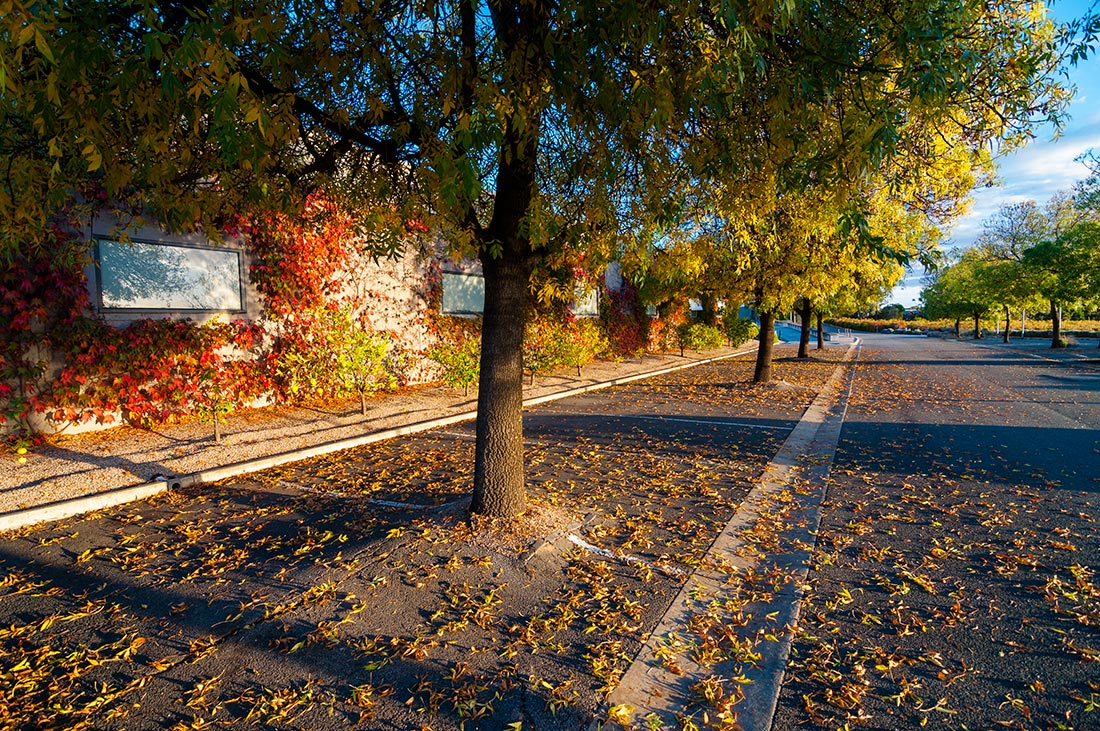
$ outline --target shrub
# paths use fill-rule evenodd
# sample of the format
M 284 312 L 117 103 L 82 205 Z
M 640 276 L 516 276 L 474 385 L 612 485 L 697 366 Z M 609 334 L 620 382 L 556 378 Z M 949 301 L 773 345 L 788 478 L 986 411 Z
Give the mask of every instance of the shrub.
M 453 389 L 462 388 L 466 396 L 469 392 L 469 387 L 477 383 L 480 372 L 480 336 L 468 334 L 446 339 L 427 354 L 442 367 L 442 380 Z
M 289 322 L 273 355 L 274 367 L 281 398 L 298 401 L 359 395 L 364 412 L 366 395 L 394 387 L 396 379 L 386 366 L 386 357 L 391 345 L 384 335 L 371 332 L 357 323 L 348 309 L 339 310 L 325 309 L 301 312 Z
M 525 333 L 523 348 L 524 368 L 532 377 L 549 373 L 557 368 L 565 366 L 577 369 L 578 375 L 583 366 L 610 352 L 611 346 L 600 321 L 584 318 L 559 317 L 548 315 L 533 318 L 528 324 Z
M 679 331 L 681 354 L 685 348 L 699 351 L 720 347 L 725 343 L 726 338 L 718 328 L 700 323 L 693 323 L 680 326 Z
M 731 346 L 735 347 L 755 338 L 759 335 L 759 326 L 753 321 L 740 318 L 736 310 L 732 310 L 727 312 L 723 319 L 723 325 L 725 330 L 725 334 Z
M 561 339 L 557 324 L 549 318 L 543 317 L 536 317 L 529 321 L 525 329 L 522 349 L 523 353 L 523 367 L 532 377 L 550 372 L 564 361 L 560 351 Z
M 343 382 L 344 388 L 359 395 L 362 415 L 366 417 L 367 411 L 366 398 L 381 390 L 393 389 L 396 384 L 396 378 L 389 368 L 388 356 L 391 346 L 389 339 L 383 335 L 373 333 L 351 324 L 348 328 L 338 330 L 339 342 L 333 342 L 336 372 Z
M 581 368 L 586 365 L 609 353 L 611 348 L 600 322 L 592 319 L 579 319 L 566 324 L 561 328 L 563 337 L 558 348 L 561 365 L 576 368 L 577 376 L 581 375 Z

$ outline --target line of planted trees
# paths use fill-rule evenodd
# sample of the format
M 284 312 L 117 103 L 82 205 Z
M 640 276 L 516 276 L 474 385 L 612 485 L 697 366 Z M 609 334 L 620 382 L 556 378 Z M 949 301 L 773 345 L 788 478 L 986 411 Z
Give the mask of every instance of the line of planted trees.
M 935 252 L 939 224 L 953 216 L 970 188 L 988 174 L 990 144 L 1010 147 L 1027 139 L 1036 125 L 1060 119 L 1069 92 L 1058 81 L 1059 65 L 1088 55 L 1096 25 L 1091 18 L 1059 28 L 1035 0 L 876 2 L 872 0 L 706 3 L 677 0 L 445 0 L 441 2 L 232 0 L 12 0 L 0 20 L 0 249 L 8 259 L 34 247 L 50 247 L 49 227 L 58 215 L 79 216 L 90 184 L 126 210 L 145 210 L 173 229 L 209 226 L 244 209 L 300 210 L 303 197 L 320 191 L 351 206 L 387 206 L 440 232 L 458 254 L 480 258 L 486 280 L 472 510 L 498 516 L 523 511 L 522 342 L 533 272 L 566 248 L 584 252 L 588 267 L 617 257 L 628 275 L 668 292 L 689 287 L 705 301 L 751 299 L 764 322 L 756 380 L 769 380 L 773 317 L 798 303 L 805 313 L 826 311 L 891 284 L 900 263 Z
M 921 295 L 925 316 L 933 318 L 955 318 L 957 335 L 963 319 L 973 320 L 975 338 L 981 338 L 981 319 L 993 312 L 1004 318 L 1003 340 L 1009 342 L 1012 312 L 1019 312 L 1023 323 L 1028 310 L 1049 312 L 1052 348 L 1066 347 L 1067 339 L 1062 336 L 1063 308 L 1083 308 L 1090 311 L 1100 305 L 1100 161 L 1091 156 L 1087 161 L 1093 169 L 1092 175 L 1079 182 L 1073 192 L 1056 194 L 1044 207 L 1031 200 L 1006 206 L 984 222 L 983 232 L 973 246 L 962 252 L 955 262 L 935 273 Z

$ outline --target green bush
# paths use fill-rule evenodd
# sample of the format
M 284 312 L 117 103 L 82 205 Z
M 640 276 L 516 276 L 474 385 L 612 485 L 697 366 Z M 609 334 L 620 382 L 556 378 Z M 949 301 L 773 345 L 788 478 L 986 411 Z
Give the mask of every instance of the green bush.
M 275 369 L 277 378 L 287 396 L 292 400 L 305 401 L 317 398 L 340 398 L 359 395 L 364 412 L 366 397 L 378 391 L 393 388 L 396 383 L 394 375 L 387 370 L 386 359 L 391 345 L 386 335 L 367 331 L 348 308 L 340 310 L 327 309 L 303 312 L 294 331 L 284 335 L 281 348 L 275 353 Z
M 751 320 L 741 319 L 738 315 L 737 310 L 726 312 L 726 316 L 723 319 L 723 324 L 726 336 L 731 346 L 735 347 L 755 338 L 759 335 L 759 326 Z
M 480 338 L 475 335 L 464 337 L 443 343 L 429 352 L 429 357 L 443 367 L 443 382 L 454 389 L 462 388 L 465 394 L 469 394 L 469 387 L 477 383 L 480 372 Z
M 679 329 L 679 334 L 681 350 L 688 349 L 699 351 L 721 347 L 727 339 L 718 328 L 700 323 L 683 324 Z
M 387 356 L 390 350 L 390 341 L 385 335 L 373 333 L 351 324 L 348 329 L 339 333 L 339 339 L 332 342 L 333 347 L 338 348 L 335 352 L 335 373 L 342 380 L 345 391 L 359 394 L 362 416 L 367 414 L 366 398 L 380 391 L 395 388 L 396 378 L 388 367 Z
M 609 341 L 599 321 L 592 319 L 579 319 L 571 323 L 567 323 L 561 328 L 562 336 L 558 349 L 561 365 L 575 368 L 580 376 L 582 367 L 609 353 L 610 349 Z
M 523 346 L 524 369 L 533 376 L 547 374 L 562 366 L 576 368 L 579 375 L 581 367 L 609 353 L 610 345 L 602 324 L 598 319 L 580 318 L 572 320 L 556 318 L 552 316 L 541 316 L 533 319 L 527 324 Z

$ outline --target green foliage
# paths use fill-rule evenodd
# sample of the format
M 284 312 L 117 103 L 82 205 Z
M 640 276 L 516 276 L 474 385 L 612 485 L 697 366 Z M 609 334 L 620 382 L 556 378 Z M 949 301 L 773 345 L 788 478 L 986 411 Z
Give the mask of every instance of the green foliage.
M 736 308 L 728 307 L 723 319 L 723 326 L 727 339 L 731 346 L 735 347 L 759 336 L 759 326 L 753 321 L 740 318 Z
M 562 365 L 576 369 L 579 376 L 582 367 L 607 354 L 611 348 L 608 339 L 599 320 L 588 318 L 578 318 L 570 322 L 565 322 L 562 331 L 563 339 L 559 347 L 559 357 Z
M 357 395 L 362 399 L 375 392 L 395 387 L 396 379 L 386 368 L 386 356 L 391 345 L 384 336 L 366 331 L 347 310 L 322 309 L 298 313 L 286 323 L 284 333 L 272 355 L 276 383 L 282 398 L 295 401 L 345 397 Z
M 477 384 L 480 372 L 480 338 L 478 332 L 444 339 L 438 346 L 429 352 L 429 357 L 442 366 L 442 376 L 444 383 L 453 388 L 460 388 L 468 394 L 470 386 Z
M 894 319 L 901 319 L 904 315 L 905 308 L 901 304 L 893 303 L 883 307 L 874 315 L 875 319 L 883 320 Z
M 334 363 L 336 371 L 343 380 L 345 390 L 358 394 L 361 401 L 361 413 L 366 416 L 366 398 L 378 391 L 392 389 L 396 384 L 396 377 L 390 370 L 390 362 L 386 359 L 392 347 L 389 339 L 379 334 L 373 333 L 355 324 L 349 317 L 350 324 L 348 328 L 337 329 L 340 338 L 331 342 L 334 352 Z
M 609 342 L 600 322 L 594 319 L 559 317 L 544 315 L 532 318 L 525 330 L 523 347 L 524 369 L 533 376 L 547 374 L 560 367 L 575 367 L 579 374 L 580 368 L 609 352 Z
M 691 323 L 680 326 L 679 333 L 681 349 L 688 349 L 699 351 L 717 348 L 725 344 L 727 339 L 723 332 L 716 327 L 700 323 Z

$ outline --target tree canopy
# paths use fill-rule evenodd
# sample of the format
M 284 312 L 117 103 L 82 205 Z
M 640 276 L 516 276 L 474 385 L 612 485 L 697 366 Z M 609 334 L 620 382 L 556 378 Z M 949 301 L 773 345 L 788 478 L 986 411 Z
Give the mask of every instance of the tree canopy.
M 831 262 L 852 234 L 884 255 L 900 254 L 870 232 L 872 201 L 879 196 L 936 219 L 954 211 L 991 140 L 1017 145 L 1039 122 L 1060 119 L 1067 93 L 1055 75 L 1061 59 L 1057 35 L 1041 1 L 1020 0 L 962 3 L 927 0 L 888 5 L 862 1 L 708 4 L 665 2 L 429 2 L 260 0 L 245 5 L 227 0 L 67 0 L 53 4 L 9 0 L 0 27 L 0 152 L 7 175 L 0 183 L 0 245 L 5 256 L 29 242 L 48 245 L 44 232 L 59 213 L 78 218 L 103 205 L 155 216 L 169 228 L 215 227 L 227 216 L 268 207 L 287 211 L 314 191 L 351 203 L 387 207 L 428 222 L 460 252 L 481 259 L 486 286 L 473 509 L 505 516 L 523 510 L 521 339 L 533 271 L 566 246 L 598 256 L 658 240 L 696 214 L 713 223 L 711 241 L 732 251 L 734 276 L 754 273 L 762 304 L 776 308 L 789 297 L 771 281 L 811 262 Z

